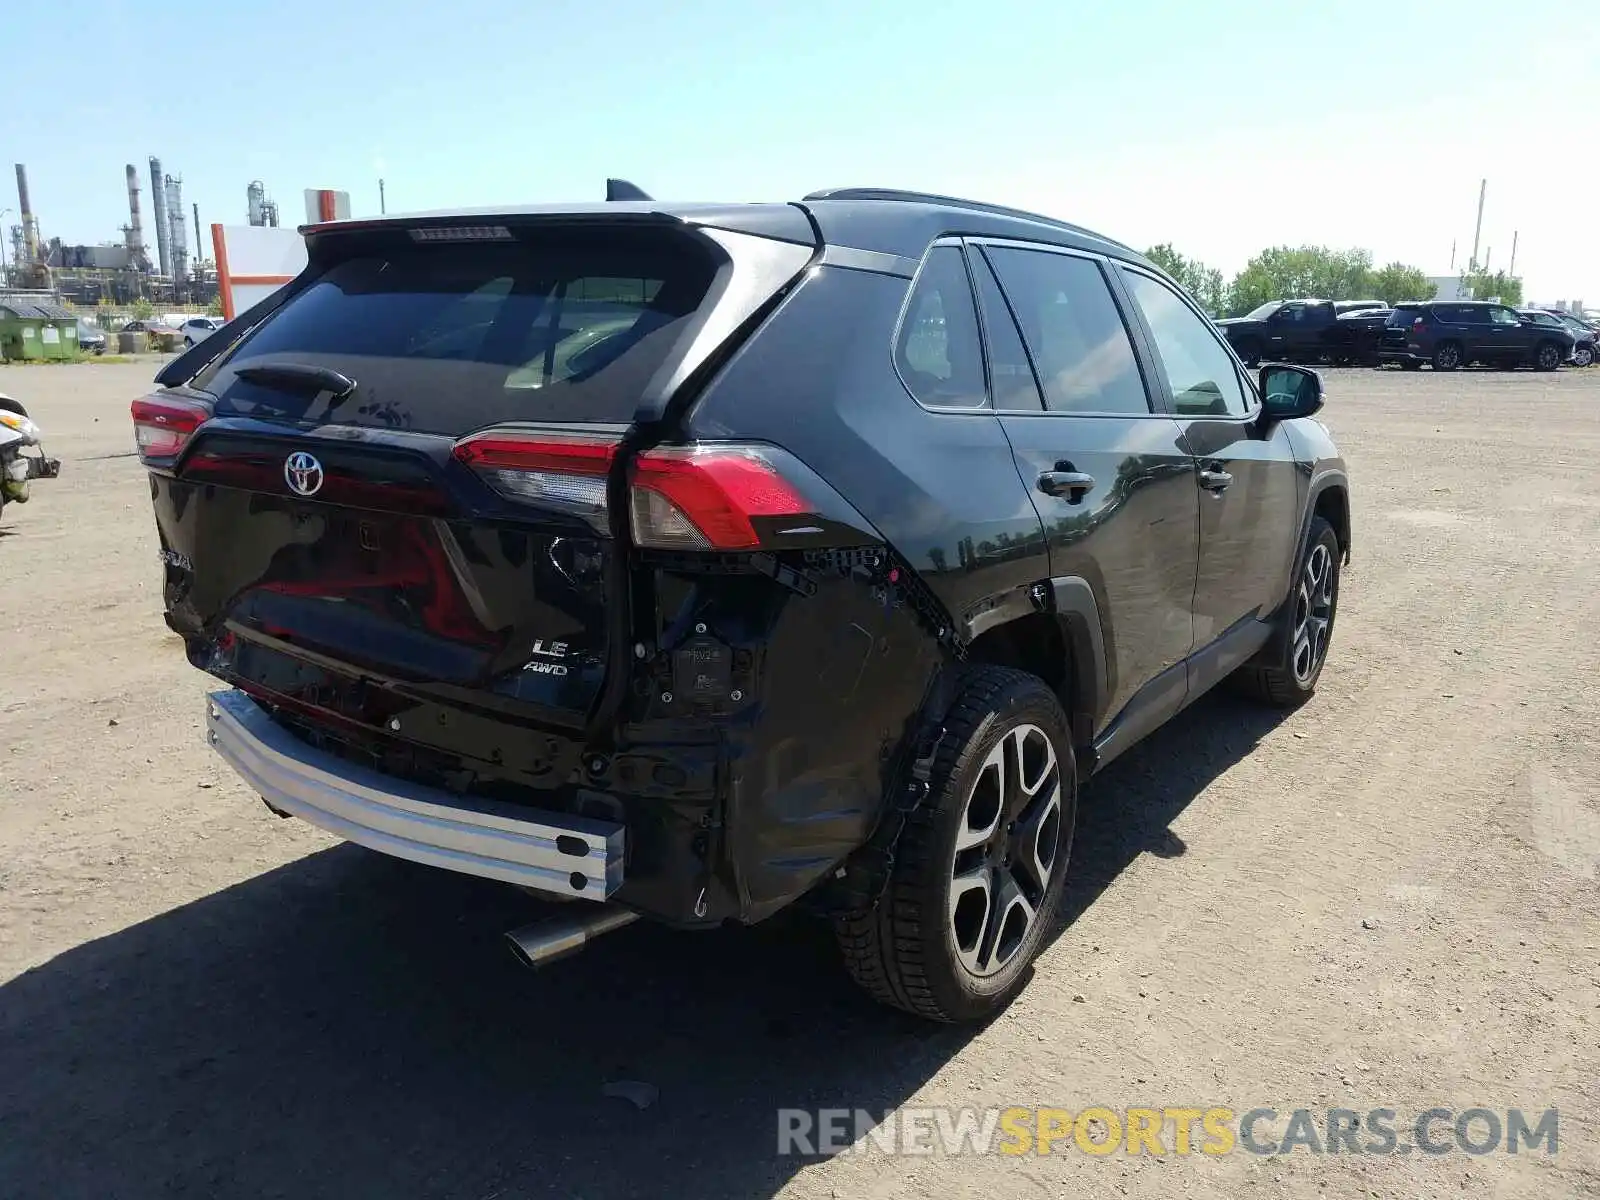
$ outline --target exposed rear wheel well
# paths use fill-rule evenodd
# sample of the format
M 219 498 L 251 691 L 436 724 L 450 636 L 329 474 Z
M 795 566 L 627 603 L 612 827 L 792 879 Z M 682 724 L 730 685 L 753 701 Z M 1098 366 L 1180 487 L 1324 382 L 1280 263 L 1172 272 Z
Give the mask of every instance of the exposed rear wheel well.
M 968 646 L 967 662 L 1015 668 L 1038 677 L 1054 691 L 1069 716 L 1075 740 L 1082 744 L 1088 741 L 1091 715 L 1078 687 L 1082 679 L 1078 672 L 1071 640 L 1066 634 L 1060 618 L 1051 613 L 1035 612 L 1005 623 L 987 631 Z
M 1351 536 L 1347 494 L 1343 488 L 1335 486 L 1326 489 L 1317 496 L 1314 508 L 1315 514 L 1324 518 L 1333 528 L 1338 539 L 1343 560 L 1349 562 L 1351 554 Z

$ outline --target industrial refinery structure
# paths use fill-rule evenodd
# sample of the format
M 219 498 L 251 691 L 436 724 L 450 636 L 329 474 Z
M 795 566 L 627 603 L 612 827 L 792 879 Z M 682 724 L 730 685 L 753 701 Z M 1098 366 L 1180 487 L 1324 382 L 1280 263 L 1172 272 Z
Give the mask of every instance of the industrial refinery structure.
M 131 163 L 124 168 L 129 220 L 120 229 L 121 239 L 93 245 L 64 244 L 60 238 L 45 239 L 30 195 L 25 164 L 16 164 L 18 223 L 10 226 L 0 246 L 0 290 L 52 291 L 64 302 L 92 305 L 97 303 L 128 304 L 143 298 L 155 304 L 209 304 L 218 297 L 216 266 L 211 262 L 197 204 L 185 210 L 181 175 L 166 173 L 159 158 L 151 156 L 148 161 L 150 190 L 148 214 L 143 202 L 140 172 Z M 260 181 L 252 181 L 247 187 L 247 219 L 251 225 L 278 225 L 278 208 Z M 147 239 L 147 230 L 154 233 L 154 253 Z

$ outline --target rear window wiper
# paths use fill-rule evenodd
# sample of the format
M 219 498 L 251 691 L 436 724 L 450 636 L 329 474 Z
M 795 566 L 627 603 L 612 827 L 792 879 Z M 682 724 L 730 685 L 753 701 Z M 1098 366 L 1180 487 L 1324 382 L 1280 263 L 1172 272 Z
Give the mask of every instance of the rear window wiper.
M 234 369 L 235 376 L 249 383 L 286 390 L 330 392 L 335 403 L 348 397 L 357 387 L 356 381 L 330 368 L 296 363 L 275 363 L 241 366 Z

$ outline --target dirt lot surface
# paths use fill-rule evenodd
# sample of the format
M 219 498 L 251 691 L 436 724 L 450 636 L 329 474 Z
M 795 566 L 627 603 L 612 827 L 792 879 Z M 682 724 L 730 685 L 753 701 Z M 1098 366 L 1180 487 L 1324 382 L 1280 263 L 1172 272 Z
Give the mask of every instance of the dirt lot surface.
M 1022 999 L 984 1030 L 930 1028 L 870 1006 L 840 975 L 828 936 L 798 918 L 736 933 L 690 936 L 636 926 L 539 975 L 515 965 L 499 935 L 539 911 L 519 892 L 388 860 L 269 813 L 200 742 L 202 677 L 159 620 L 155 532 L 125 413 L 152 371 L 146 364 L 0 370 L 0 388 L 32 406 L 65 473 L 0 519 L 0 1196 L 765 1197 L 1022 1196 L 1567 1197 L 1600 1194 L 1600 375 L 1330 371 L 1327 417 L 1354 476 L 1355 556 L 1320 694 L 1286 720 L 1228 698 L 1207 699 L 1109 769 L 1087 789 L 1069 884 L 1070 916 Z M 1075 1113 L 1094 1104 L 1327 1110 L 1393 1107 L 1404 1143 L 1410 1117 L 1429 1108 L 1559 1111 L 1559 1150 L 1516 1153 L 1089 1155 L 1062 1141 L 1051 1155 L 779 1157 L 777 1108 L 1058 1105 Z M 601 1090 L 626 1079 L 659 1089 L 644 1109 Z

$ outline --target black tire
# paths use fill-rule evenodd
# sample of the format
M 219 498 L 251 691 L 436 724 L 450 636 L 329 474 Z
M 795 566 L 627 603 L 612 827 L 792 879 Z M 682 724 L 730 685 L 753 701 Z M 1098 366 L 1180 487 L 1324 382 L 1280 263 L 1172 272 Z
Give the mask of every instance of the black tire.
M 1245 366 L 1253 369 L 1257 367 L 1261 360 L 1263 351 L 1259 342 L 1253 339 L 1244 339 L 1236 348 L 1236 352 Z
M 1435 371 L 1454 371 L 1462 365 L 1462 349 L 1459 343 L 1447 340 L 1440 343 L 1436 348 L 1432 358 L 1432 365 Z
M 1281 631 L 1270 641 L 1265 652 L 1271 665 L 1247 663 L 1235 673 L 1234 682 L 1248 695 L 1280 708 L 1295 708 L 1313 696 L 1331 641 L 1337 611 L 1341 550 L 1334 528 L 1321 516 L 1313 516 L 1306 547 L 1296 565 L 1294 589 L 1287 606 Z M 1302 663 L 1297 652 L 1302 631 L 1301 624 L 1305 619 L 1326 621 L 1309 663 Z M 1319 555 L 1325 556 L 1327 598 L 1325 612 L 1310 593 L 1313 583 L 1308 568 Z
M 874 909 L 835 918 L 835 932 L 850 976 L 878 1001 L 939 1022 L 971 1022 L 989 1017 L 1009 1003 L 1026 983 L 1031 962 L 1057 926 L 1076 813 L 1076 771 L 1068 720 L 1052 690 L 1039 678 L 1011 668 L 985 666 L 971 669 L 944 723 L 946 732 L 931 769 L 928 796 L 909 818 L 899 840 L 887 889 Z M 999 749 L 1006 762 L 1017 761 L 1024 781 L 1029 768 L 1020 761 L 1023 754 L 1043 754 L 1035 734 L 1043 734 L 1054 751 L 1058 800 L 1053 833 L 1046 812 L 1034 843 L 1053 842 L 1045 882 L 1032 904 L 1034 916 L 993 973 L 979 976 L 960 960 L 957 944 L 962 905 L 953 905 L 959 839 L 973 832 L 970 815 L 980 809 L 979 785 L 991 777 L 990 757 Z M 988 937 L 997 894 L 1022 887 L 1023 865 L 985 866 L 992 854 L 986 843 L 958 851 L 990 876 L 974 956 L 981 961 L 985 944 L 999 950 L 1011 925 L 1012 905 L 1003 908 L 993 940 Z M 1007 823 L 1003 791 L 995 793 L 993 831 L 1000 840 L 1010 842 L 1013 827 L 1041 820 L 1035 806 L 1049 807 L 1049 767 L 1045 767 L 1033 794 L 1021 796 L 1020 819 Z M 1016 758 L 1000 745 L 1015 736 Z
M 1402 360 L 1400 366 L 1403 371 L 1420 371 L 1422 364 L 1413 360 Z
M 1532 362 L 1534 369 L 1540 371 L 1554 371 L 1559 368 L 1564 357 L 1561 347 L 1553 341 L 1542 341 L 1535 347 Z

